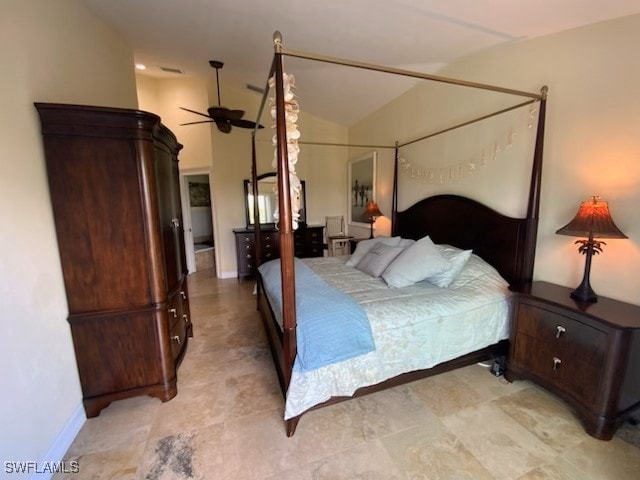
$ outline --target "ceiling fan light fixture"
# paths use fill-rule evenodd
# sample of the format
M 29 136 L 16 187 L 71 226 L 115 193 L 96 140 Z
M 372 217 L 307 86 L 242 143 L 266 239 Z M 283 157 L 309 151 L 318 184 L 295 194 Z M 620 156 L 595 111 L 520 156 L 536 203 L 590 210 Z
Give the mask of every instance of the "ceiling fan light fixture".
M 245 110 L 235 109 L 231 109 L 221 106 L 220 94 L 219 71 L 224 65 L 223 61 L 211 60 L 209 62 L 210 66 L 216 70 L 216 82 L 218 101 L 218 105 L 207 108 L 207 114 L 181 107 L 180 108 L 186 111 L 209 118 L 209 120 L 185 123 L 180 125 L 188 125 L 204 123 L 215 123 L 219 131 L 223 133 L 230 133 L 233 126 L 240 128 L 252 129 L 256 128 L 260 129 L 264 126 L 241 118 L 245 115 Z

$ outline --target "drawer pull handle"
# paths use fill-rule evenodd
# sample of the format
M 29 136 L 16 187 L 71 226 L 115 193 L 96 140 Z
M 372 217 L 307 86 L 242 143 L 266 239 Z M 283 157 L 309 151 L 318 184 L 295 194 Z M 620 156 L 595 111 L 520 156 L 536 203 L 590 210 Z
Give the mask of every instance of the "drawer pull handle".
M 186 325 L 187 323 L 187 326 L 190 322 L 189 318 L 188 318 L 187 314 L 183 314 L 183 318 Z
M 556 338 L 560 338 L 561 335 L 566 332 L 566 328 L 560 325 L 559 324 L 556 328 Z
M 186 300 L 187 298 L 185 292 L 186 291 L 181 291 L 180 293 L 183 300 Z
M 169 308 L 169 313 L 171 313 L 175 319 L 176 317 L 177 319 L 177 310 L 175 308 L 171 308 L 170 310 Z
M 174 341 L 179 345 L 181 344 L 181 340 L 179 336 L 175 335 L 177 336 L 173 336 L 172 339 Z
M 557 370 L 558 366 L 562 363 L 561 359 L 554 357 L 553 360 L 553 370 Z

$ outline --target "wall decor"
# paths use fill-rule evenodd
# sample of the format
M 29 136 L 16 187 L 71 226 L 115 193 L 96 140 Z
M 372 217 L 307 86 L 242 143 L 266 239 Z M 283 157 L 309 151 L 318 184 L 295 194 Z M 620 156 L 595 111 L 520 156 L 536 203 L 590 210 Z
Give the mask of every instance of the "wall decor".
M 375 201 L 376 168 L 377 154 L 375 150 L 364 155 L 349 161 L 348 168 L 348 183 L 349 187 L 348 196 L 349 201 L 348 216 L 348 224 L 369 228 L 370 227 L 369 220 L 363 215 L 369 202 Z

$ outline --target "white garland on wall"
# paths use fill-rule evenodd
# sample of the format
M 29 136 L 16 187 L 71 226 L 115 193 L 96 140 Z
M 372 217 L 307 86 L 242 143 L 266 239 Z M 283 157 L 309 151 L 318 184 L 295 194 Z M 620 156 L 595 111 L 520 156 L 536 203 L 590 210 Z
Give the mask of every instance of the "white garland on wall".
M 297 124 L 299 110 L 299 106 L 293 91 L 295 87 L 295 80 L 294 76 L 283 72 L 284 100 L 288 162 L 291 199 L 292 229 L 297 229 L 300 216 L 301 200 L 301 183 L 296 173 L 295 168 L 300 150 L 298 142 L 300 135 Z M 276 129 L 276 124 L 275 77 L 269 78 L 269 87 L 275 92 L 269 99 L 271 110 L 271 115 L 274 122 L 272 128 Z M 278 161 L 277 144 L 277 134 L 273 134 L 272 143 L 275 148 L 272 167 L 277 170 Z M 274 214 L 277 223 L 279 219 L 279 208 L 277 202 Z M 274 189 L 277 198 L 278 192 L 277 183 Z
M 495 141 L 492 146 L 483 148 L 481 152 L 473 156 L 468 160 L 440 167 L 425 168 L 419 166 L 403 157 L 398 158 L 400 172 L 412 179 L 425 184 L 436 184 L 442 185 L 447 183 L 460 182 L 463 178 L 473 175 L 481 168 L 486 166 L 489 159 L 496 162 L 501 153 L 512 148 L 517 135 L 512 127 L 507 134 L 501 136 L 501 140 Z M 527 128 L 532 129 L 536 117 L 535 115 L 538 110 L 535 103 L 530 106 L 527 121 Z

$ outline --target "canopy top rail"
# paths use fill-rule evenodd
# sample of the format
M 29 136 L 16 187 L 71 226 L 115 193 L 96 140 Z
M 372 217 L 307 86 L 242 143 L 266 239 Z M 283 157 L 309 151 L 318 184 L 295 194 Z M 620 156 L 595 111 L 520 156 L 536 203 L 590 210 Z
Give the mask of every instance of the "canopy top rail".
M 361 62 L 337 57 L 315 54 L 297 50 L 287 49 L 282 46 L 282 34 L 277 30 L 273 35 L 274 50 L 276 54 L 297 58 L 363 69 L 398 75 L 456 85 L 529 98 L 529 100 L 481 117 L 411 140 L 401 143 L 396 141 L 394 145 L 361 145 L 304 141 L 298 141 L 299 144 L 340 147 L 359 147 L 389 149 L 401 148 L 418 142 L 510 111 L 536 102 L 547 98 L 548 86 L 541 87 L 540 93 L 536 93 L 506 88 L 498 86 L 468 81 L 447 77 Z M 257 131 L 257 125 L 262 115 L 270 89 L 269 82 L 267 81 L 257 116 L 256 126 L 253 131 L 254 135 Z M 275 68 L 275 58 L 271 66 L 268 79 L 273 76 Z
M 284 48 L 282 45 L 282 35 L 277 31 L 273 35 L 275 52 L 286 56 L 363 69 L 398 75 L 427 80 L 502 93 L 530 98 L 539 100 L 544 98 L 544 92 L 538 93 L 506 88 L 498 86 L 468 81 L 447 77 L 384 66 L 356 61 L 343 58 L 323 55 L 302 51 Z

